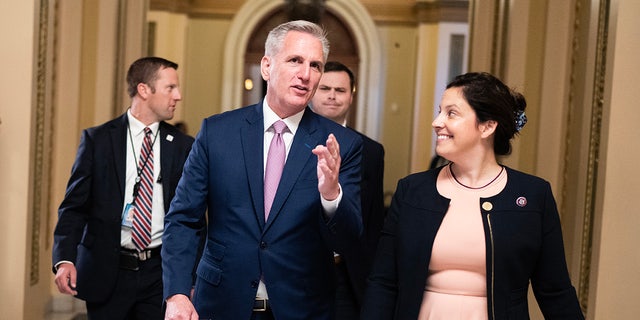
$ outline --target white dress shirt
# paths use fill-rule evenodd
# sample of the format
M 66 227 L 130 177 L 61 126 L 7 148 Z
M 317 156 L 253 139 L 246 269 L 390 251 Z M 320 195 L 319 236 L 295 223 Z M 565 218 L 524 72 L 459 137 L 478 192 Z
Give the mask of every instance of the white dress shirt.
M 164 204 L 162 183 L 157 181 L 161 173 L 160 154 L 161 136 L 159 132 L 159 122 L 155 122 L 147 126 L 152 130 L 153 141 L 153 150 L 154 156 L 152 214 L 152 219 L 151 242 L 148 247 L 153 248 L 160 246 L 162 242 L 161 238 L 164 228 Z M 134 117 L 128 109 L 127 113 L 129 126 L 127 130 L 126 163 L 126 171 L 125 194 L 123 208 L 128 204 L 133 203 L 133 190 L 137 175 L 137 165 L 139 161 L 141 148 L 144 138 L 144 131 L 145 125 Z M 132 228 L 123 226 L 121 228 L 121 246 L 130 249 L 135 249 L 131 237 Z
M 275 133 L 272 125 L 279 120 L 282 120 L 287 125 L 288 131 L 283 132 L 283 138 L 285 145 L 286 152 L 285 161 L 285 166 L 292 143 L 294 137 L 305 110 L 295 114 L 285 119 L 282 119 L 270 108 L 266 99 L 264 99 L 263 104 L 264 135 L 263 144 L 263 175 L 266 168 L 266 162 L 271 141 Z M 340 191 L 338 197 L 334 200 L 330 201 L 325 199 L 321 196 L 321 202 L 326 216 L 330 218 L 334 215 L 342 198 L 342 191 L 340 187 Z M 264 283 L 261 279 L 257 293 L 257 298 L 266 299 L 269 297 Z M 315 146 L 310 146 L 309 152 L 311 152 Z

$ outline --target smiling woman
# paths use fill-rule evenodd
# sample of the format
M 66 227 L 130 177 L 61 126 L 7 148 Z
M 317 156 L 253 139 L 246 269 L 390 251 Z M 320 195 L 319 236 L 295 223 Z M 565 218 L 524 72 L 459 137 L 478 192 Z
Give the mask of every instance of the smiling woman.
M 400 180 L 389 209 L 364 301 L 363 319 L 414 319 L 425 320 L 459 318 L 473 320 L 530 319 L 527 297 L 530 282 L 545 319 L 584 319 L 566 264 L 559 215 L 549 182 L 499 164 L 497 157 L 511 153 L 511 140 L 523 124 L 526 101 L 521 94 L 511 90 L 497 78 L 487 73 L 468 73 L 455 77 L 448 85 L 441 102 L 439 114 L 432 124 L 437 135 L 436 152 L 452 163 L 445 166 L 410 175 Z

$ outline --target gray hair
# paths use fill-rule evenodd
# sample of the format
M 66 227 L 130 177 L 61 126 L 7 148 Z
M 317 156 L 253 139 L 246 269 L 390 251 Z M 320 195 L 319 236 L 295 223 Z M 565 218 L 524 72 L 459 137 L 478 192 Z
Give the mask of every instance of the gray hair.
M 265 43 L 265 56 L 272 57 L 278 53 L 282 47 L 287 33 L 291 31 L 295 31 L 309 34 L 314 36 L 322 43 L 324 61 L 326 61 L 329 54 L 329 42 L 326 35 L 326 32 L 323 28 L 316 24 L 305 20 L 296 20 L 281 24 L 270 31 Z

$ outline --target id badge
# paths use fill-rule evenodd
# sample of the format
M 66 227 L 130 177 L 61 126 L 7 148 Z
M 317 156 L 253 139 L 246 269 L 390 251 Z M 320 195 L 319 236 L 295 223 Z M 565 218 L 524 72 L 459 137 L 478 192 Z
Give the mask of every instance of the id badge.
M 130 228 L 132 227 L 134 210 L 134 205 L 131 203 L 127 203 L 124 208 L 122 214 L 122 226 Z

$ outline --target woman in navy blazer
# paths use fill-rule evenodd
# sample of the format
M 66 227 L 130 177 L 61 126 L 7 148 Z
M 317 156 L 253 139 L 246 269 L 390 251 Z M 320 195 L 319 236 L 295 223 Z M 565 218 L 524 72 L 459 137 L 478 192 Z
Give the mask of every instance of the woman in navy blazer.
M 382 234 L 365 296 L 361 319 L 529 319 L 527 295 L 530 282 L 541 310 L 546 319 L 584 319 L 566 264 L 559 216 L 550 185 L 543 179 L 508 168 L 498 163 L 497 157 L 511 153 L 511 140 L 526 122 L 524 97 L 508 88 L 498 79 L 487 73 L 468 73 L 457 77 L 449 84 L 443 96 L 439 114 L 432 124 L 438 137 L 435 151 L 452 163 L 435 169 L 411 175 L 399 181 Z

